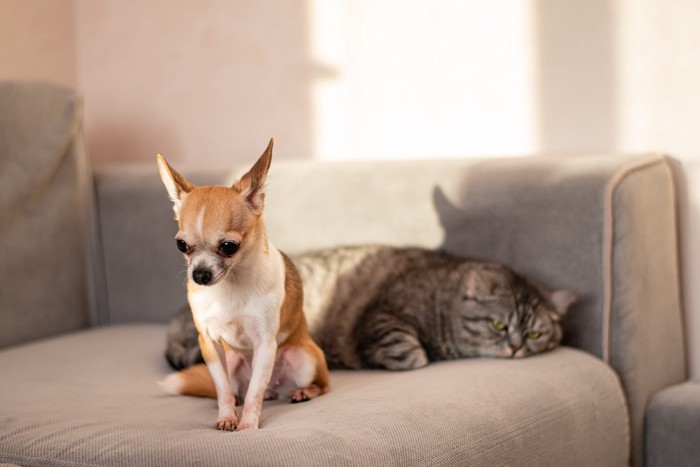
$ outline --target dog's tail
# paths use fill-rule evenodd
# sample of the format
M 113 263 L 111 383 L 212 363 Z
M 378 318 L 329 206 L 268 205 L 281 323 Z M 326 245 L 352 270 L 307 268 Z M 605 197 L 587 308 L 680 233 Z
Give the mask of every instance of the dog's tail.
M 186 369 L 169 375 L 162 381 L 158 383 L 166 393 L 177 395 L 187 395 L 201 397 L 216 398 L 216 391 L 214 382 L 205 364 L 197 364 Z

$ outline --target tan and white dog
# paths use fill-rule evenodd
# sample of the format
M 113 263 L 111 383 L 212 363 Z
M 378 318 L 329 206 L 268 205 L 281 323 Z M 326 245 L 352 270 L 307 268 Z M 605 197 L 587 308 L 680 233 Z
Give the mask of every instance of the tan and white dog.
M 271 162 L 273 139 L 266 150 L 250 170 L 231 186 L 195 186 L 174 170 L 159 153 L 157 157 L 160 176 L 174 205 L 175 217 L 179 224 L 175 242 L 187 262 L 187 293 L 206 366 L 199 365 L 171 375 L 161 383 L 167 392 L 217 398 L 218 407 L 217 429 L 231 431 L 258 428 L 263 400 L 287 396 L 291 402 L 303 402 L 328 391 L 329 377 L 324 354 L 309 336 L 303 309 L 303 294 L 301 280 L 292 262 L 268 241 L 262 218 L 265 194 L 264 185 Z M 244 401 L 239 423 L 235 408 L 239 399 Z

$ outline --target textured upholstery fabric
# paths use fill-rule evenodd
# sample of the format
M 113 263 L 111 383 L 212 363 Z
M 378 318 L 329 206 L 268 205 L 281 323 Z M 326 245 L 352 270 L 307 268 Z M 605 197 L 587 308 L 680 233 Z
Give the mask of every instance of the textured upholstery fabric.
M 697 466 L 700 462 L 700 380 L 687 382 L 665 389 L 654 395 L 649 405 L 646 418 L 645 433 L 646 467 L 664 467 L 668 466 L 681 467 Z
M 360 371 L 332 373 L 332 392 L 305 404 L 290 404 L 280 401 L 265 404 L 261 430 L 228 434 L 212 429 L 217 410 L 213 400 L 163 395 L 155 382 L 168 372 L 162 356 L 163 325 L 127 325 L 91 330 L 0 352 L 0 368 L 13 377 L 0 379 L 0 462 L 13 462 L 23 465 L 57 465 L 320 465 L 448 465 L 566 465 L 615 466 L 626 465 L 628 444 L 626 406 L 616 374 L 599 359 L 568 347 L 524 360 L 476 359 L 438 363 L 413 372 Z
M 89 320 L 86 263 L 85 188 L 86 176 L 81 131 L 81 107 L 79 98 L 70 90 L 52 85 L 3 82 L 0 86 L 0 347 L 85 327 Z
M 651 393 L 685 379 L 679 289 L 674 187 L 666 159 L 659 156 L 586 155 L 582 156 L 429 161 L 312 163 L 272 163 L 266 204 L 266 221 L 271 239 L 282 250 L 293 252 L 342 244 L 380 243 L 441 248 L 465 256 L 502 261 L 554 288 L 576 288 L 581 298 L 564 320 L 566 343 L 604 359 L 619 373 L 629 400 L 633 442 L 632 459 L 637 466 L 642 462 L 642 436 L 644 409 Z M 154 165 L 141 171 L 112 171 L 97 175 L 101 220 L 107 266 L 109 307 L 105 322 L 164 321 L 185 303 L 181 258 L 172 241 L 177 226 Z M 233 177 L 228 171 L 214 170 L 196 177 L 200 181 L 221 183 Z M 137 245 L 139 256 L 128 254 Z

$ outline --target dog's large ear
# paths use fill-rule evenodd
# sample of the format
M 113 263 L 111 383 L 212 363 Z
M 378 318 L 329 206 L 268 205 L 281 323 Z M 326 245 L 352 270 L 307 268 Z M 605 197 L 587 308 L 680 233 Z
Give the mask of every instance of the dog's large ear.
M 271 138 L 267 148 L 251 169 L 237 181 L 233 184 L 232 188 L 239 192 L 244 198 L 251 208 L 257 214 L 261 214 L 264 206 L 264 199 L 265 195 L 264 188 L 266 177 L 271 163 L 274 140 Z
M 161 154 L 157 154 L 157 162 L 160 176 L 167 190 L 169 196 L 173 204 L 173 208 L 175 212 L 176 219 L 179 219 L 180 210 L 183 200 L 183 196 L 193 190 L 196 187 L 172 168 Z

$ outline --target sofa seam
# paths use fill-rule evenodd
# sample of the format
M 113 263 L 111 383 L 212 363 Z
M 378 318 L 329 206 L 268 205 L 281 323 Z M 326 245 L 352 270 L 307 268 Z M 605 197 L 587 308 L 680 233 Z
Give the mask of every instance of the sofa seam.
M 85 242 L 86 294 L 88 309 L 88 322 L 91 327 L 110 324 L 106 284 L 101 236 L 94 184 L 94 176 L 91 163 L 87 149 L 83 119 L 84 115 L 84 104 L 82 96 L 74 92 L 71 100 L 73 104 L 75 117 L 71 128 L 67 148 L 73 147 L 73 157 L 76 164 L 77 187 Z

